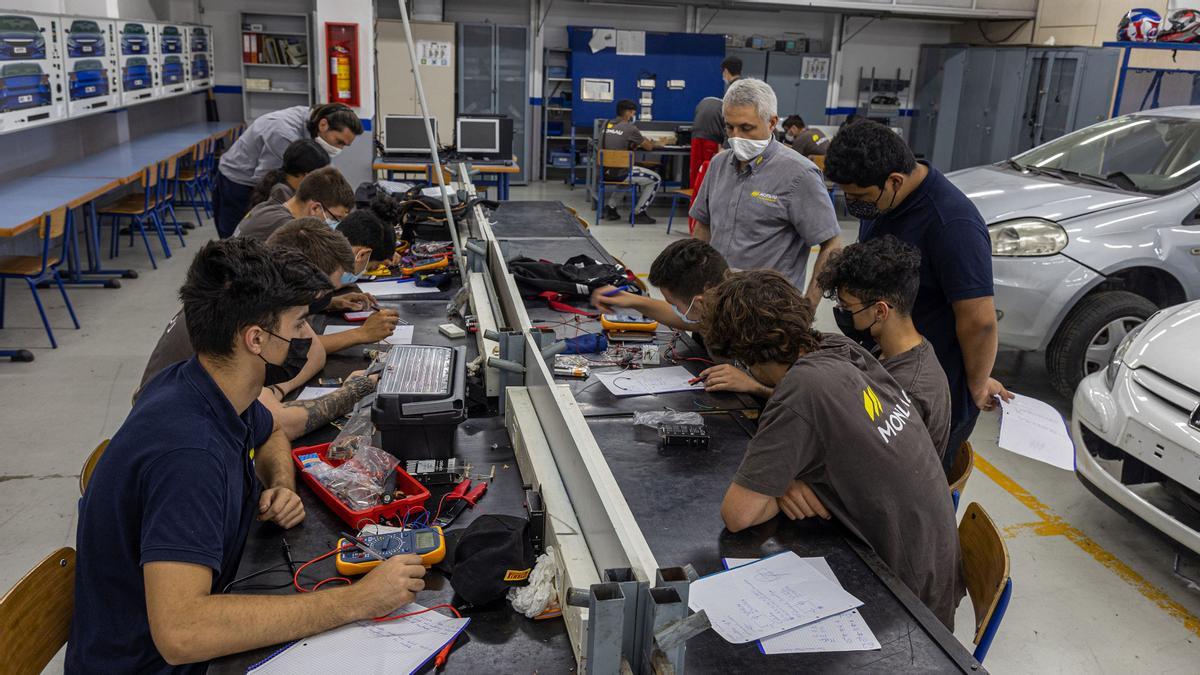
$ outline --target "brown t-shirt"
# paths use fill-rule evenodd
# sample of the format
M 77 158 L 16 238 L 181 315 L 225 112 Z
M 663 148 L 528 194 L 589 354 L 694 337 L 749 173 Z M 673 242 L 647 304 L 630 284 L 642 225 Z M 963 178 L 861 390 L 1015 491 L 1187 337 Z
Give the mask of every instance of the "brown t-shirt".
M 793 140 L 792 145 L 793 149 L 805 156 L 818 155 L 825 155 L 829 145 L 829 141 L 825 134 L 816 129 L 810 128 L 806 128 Z
M 187 360 L 195 354 L 187 329 L 184 313 L 182 308 L 168 323 L 151 354 L 138 387 L 133 396 L 135 402 L 145 385 L 165 368 L 177 362 Z
M 264 243 L 275 230 L 291 221 L 295 218 L 283 204 L 272 199 L 268 200 L 257 205 L 241 220 L 235 230 L 234 235 L 254 239 Z
M 948 381 L 931 345 L 926 339 L 917 347 L 887 359 L 881 359 L 881 363 L 897 382 L 912 398 L 940 457 L 944 458 L 949 437 L 951 409 Z
M 911 399 L 869 353 L 843 336 L 824 335 L 819 349 L 798 359 L 776 388 L 759 421 L 757 431 L 734 478 L 735 483 L 754 492 L 775 497 L 784 495 L 794 478 L 806 481 L 833 516 L 871 547 L 948 628 L 953 626 L 954 611 L 965 593 L 956 520 L 943 468 Z

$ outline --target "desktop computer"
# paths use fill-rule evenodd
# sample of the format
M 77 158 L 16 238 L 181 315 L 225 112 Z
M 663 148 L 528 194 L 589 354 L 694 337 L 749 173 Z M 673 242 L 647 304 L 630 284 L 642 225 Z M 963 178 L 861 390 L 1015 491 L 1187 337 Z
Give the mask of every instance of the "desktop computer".
M 382 143 L 385 155 L 394 156 L 410 156 L 414 155 L 428 157 L 430 150 L 423 118 L 418 115 L 405 115 L 389 114 L 384 116 L 383 133 Z M 437 118 L 430 118 L 435 144 L 438 137 Z
M 512 160 L 513 130 L 513 120 L 505 116 L 493 116 L 478 115 L 458 117 L 456 121 L 456 149 L 459 155 L 475 159 L 487 159 L 508 161 Z

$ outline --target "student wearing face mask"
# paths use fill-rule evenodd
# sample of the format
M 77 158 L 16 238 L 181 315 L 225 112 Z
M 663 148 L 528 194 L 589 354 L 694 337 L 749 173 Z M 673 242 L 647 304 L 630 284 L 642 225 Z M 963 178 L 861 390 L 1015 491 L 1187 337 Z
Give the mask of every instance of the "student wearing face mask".
M 265 241 L 281 226 L 297 218 L 312 217 L 321 219 L 331 228 L 336 228 L 339 222 L 348 215 L 355 205 L 354 191 L 338 169 L 330 166 L 309 173 L 300 183 L 294 195 L 282 203 L 268 200 L 256 206 L 243 218 L 234 231 L 234 236 L 244 237 Z
M 807 127 L 803 119 L 797 115 L 790 115 L 781 125 L 784 131 L 784 142 L 798 152 L 807 157 L 826 154 L 828 147 L 829 140 L 820 130 Z
M 844 126 L 831 142 L 826 158 L 825 175 L 844 191 L 848 213 L 861 219 L 858 241 L 866 241 L 889 234 L 918 248 L 921 254 L 920 282 L 912 313 L 915 328 L 930 342 L 947 377 L 951 393 L 951 429 L 944 461 L 950 463 L 958 447 L 969 438 L 981 410 L 995 409 L 997 397 L 1011 397 L 991 375 L 998 347 L 990 239 L 984 220 L 970 200 L 935 168 L 917 161 L 904 141 L 887 127 L 866 119 Z
M 332 159 L 364 132 L 357 114 L 345 104 L 331 103 L 312 107 L 296 106 L 269 113 L 256 118 L 229 149 L 221 157 L 213 193 L 214 217 L 220 238 L 230 237 L 248 209 L 248 201 L 254 188 L 269 172 L 282 166 L 285 152 L 293 141 L 312 138 Z
M 768 268 L 777 270 L 803 291 L 815 308 L 822 294 L 814 282 L 805 286 L 806 266 L 811 247 L 820 245 L 814 273 L 819 274 L 830 254 L 841 246 L 840 229 L 820 171 L 812 162 L 773 139 L 772 131 L 778 121 L 776 96 L 770 86 L 760 80 L 744 78 L 733 81 L 722 102 L 729 148 L 714 157 L 689 214 L 697 221 L 694 237 L 710 243 L 736 269 Z

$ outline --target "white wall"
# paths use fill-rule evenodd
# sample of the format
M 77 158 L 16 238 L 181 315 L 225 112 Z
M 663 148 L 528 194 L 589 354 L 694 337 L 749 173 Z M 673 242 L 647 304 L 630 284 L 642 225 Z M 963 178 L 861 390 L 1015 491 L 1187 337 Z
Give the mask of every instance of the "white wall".
M 856 35 L 856 31 L 863 27 L 867 19 L 859 17 L 846 19 L 844 37 L 854 36 L 842 47 L 840 62 L 840 95 L 838 101 L 838 107 L 852 107 L 858 105 L 857 96 L 860 67 L 866 70 L 865 76 L 870 77 L 870 67 L 876 67 L 876 77 L 894 78 L 898 67 L 904 78 L 914 78 L 919 59 L 920 45 L 950 42 L 957 23 L 941 22 L 925 22 L 895 19 L 884 19 L 876 20 Z M 910 101 L 901 103 L 907 107 L 911 107 L 911 88 Z
M 340 169 L 352 186 L 372 179 L 373 173 L 371 166 L 374 154 L 373 144 L 375 100 L 375 60 L 374 3 L 370 0 L 316 0 L 315 7 L 317 21 L 314 27 L 317 37 L 317 55 L 324 54 L 324 22 L 358 23 L 359 57 L 358 78 L 360 90 L 360 105 L 355 109 L 358 116 L 371 126 L 371 131 L 363 134 L 333 161 L 333 165 Z M 317 66 L 314 73 L 318 83 L 317 102 L 327 101 L 328 65 L 325 58 L 310 59 L 310 64 Z

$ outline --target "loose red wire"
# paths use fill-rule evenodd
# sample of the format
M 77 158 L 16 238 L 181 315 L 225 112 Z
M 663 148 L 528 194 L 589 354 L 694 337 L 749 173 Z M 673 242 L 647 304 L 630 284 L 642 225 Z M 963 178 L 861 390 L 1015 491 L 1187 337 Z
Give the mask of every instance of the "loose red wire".
M 305 593 L 316 591 L 327 583 L 335 581 L 340 581 L 347 585 L 351 583 L 350 579 L 338 576 L 325 579 L 317 583 L 311 588 L 305 588 L 299 584 L 298 579 L 303 570 L 315 563 L 341 552 L 355 549 L 358 547 L 347 545 L 330 551 L 301 565 L 294 574 L 293 579 L 293 586 L 298 592 Z

